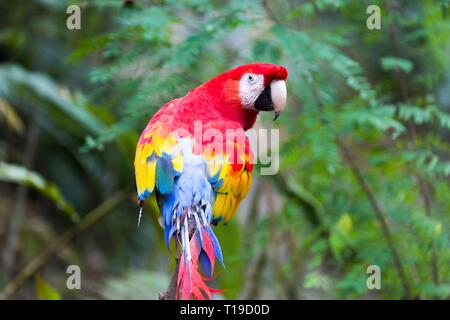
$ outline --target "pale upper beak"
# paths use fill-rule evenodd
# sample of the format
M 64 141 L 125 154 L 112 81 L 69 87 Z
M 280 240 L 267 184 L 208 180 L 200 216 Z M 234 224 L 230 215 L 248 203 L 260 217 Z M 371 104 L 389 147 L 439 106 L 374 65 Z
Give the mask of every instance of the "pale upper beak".
M 285 109 L 287 98 L 287 93 L 286 84 L 284 80 L 273 80 L 270 85 L 271 93 L 271 99 L 273 103 L 274 107 L 275 116 L 274 120 L 275 120 L 280 116 L 281 112 Z

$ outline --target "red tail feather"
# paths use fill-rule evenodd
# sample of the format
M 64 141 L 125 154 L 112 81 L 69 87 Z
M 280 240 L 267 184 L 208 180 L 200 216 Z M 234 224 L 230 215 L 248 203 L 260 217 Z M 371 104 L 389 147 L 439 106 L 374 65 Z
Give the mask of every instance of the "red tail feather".
M 204 231 L 202 233 L 202 245 L 200 242 L 200 236 L 199 234 L 200 230 L 197 230 L 189 241 L 190 259 L 188 259 L 186 252 L 182 249 L 179 265 L 177 284 L 176 299 L 180 299 L 184 300 L 193 299 L 200 300 L 211 299 L 213 294 L 224 291 L 208 287 L 206 282 L 211 280 L 211 279 L 202 275 L 199 270 L 199 256 L 203 249 L 206 254 L 211 264 L 211 270 L 214 270 L 215 255 L 212 241 L 208 233 Z

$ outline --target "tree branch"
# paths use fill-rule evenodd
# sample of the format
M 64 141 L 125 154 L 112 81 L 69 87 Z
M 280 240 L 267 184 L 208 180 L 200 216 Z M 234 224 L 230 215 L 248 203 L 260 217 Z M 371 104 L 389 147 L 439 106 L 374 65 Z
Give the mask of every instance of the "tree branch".
M 411 299 L 411 289 L 408 281 L 399 255 L 395 247 L 390 230 L 386 221 L 385 215 L 374 193 L 364 178 L 351 153 L 349 148 L 345 145 L 339 137 L 335 138 L 346 161 L 349 165 L 354 176 L 366 195 L 381 226 L 389 248 L 393 257 L 395 265 L 404 289 L 405 298 Z
M 7 225 L 4 249 L 2 256 L 2 261 L 6 279 L 10 280 L 14 268 L 15 256 L 19 240 L 19 229 L 24 220 L 26 199 L 28 192 L 28 188 L 22 185 L 18 185 L 14 203 L 14 208 L 8 224 Z M 34 160 L 39 139 L 39 127 L 34 117 L 30 120 L 30 127 L 26 139 L 26 143 L 24 151 L 24 167 L 30 169 L 31 169 Z M 35 116 L 36 112 L 32 114 Z
M 416 169 L 415 176 L 417 181 L 424 206 L 425 213 L 427 217 L 431 218 L 432 214 L 432 199 L 430 190 L 423 175 Z M 439 278 L 438 259 L 434 239 L 431 239 L 432 262 L 431 260 L 432 277 L 435 284 L 439 285 Z M 404 102 L 407 102 L 409 97 L 408 88 L 401 70 L 398 66 L 394 70 L 396 79 L 400 86 L 401 97 Z M 396 57 L 400 57 L 400 52 L 398 40 L 397 27 L 396 21 L 394 17 L 390 30 L 391 41 L 394 53 Z M 410 141 L 411 149 L 417 150 L 416 135 L 415 127 L 411 121 L 407 121 L 407 135 Z M 393 3 L 392 0 L 389 4 L 390 9 L 393 11 L 397 10 L 399 6 L 397 2 Z
M 116 193 L 116 194 L 109 198 L 89 213 L 76 225 L 68 230 L 52 242 L 44 251 L 29 262 L 18 274 L 0 293 L 0 301 L 8 298 L 19 289 L 24 282 L 33 275 L 49 261 L 56 252 L 57 252 L 74 238 L 78 234 L 84 231 L 109 212 L 125 199 L 128 193 L 128 190 L 123 190 Z
M 390 230 L 386 220 L 385 215 L 374 193 L 369 185 L 364 178 L 350 150 L 343 142 L 337 133 L 333 131 L 336 142 L 343 155 L 345 160 L 349 166 L 358 183 L 367 197 L 376 217 L 381 225 L 383 233 L 394 260 L 394 264 L 401 280 L 404 292 L 404 297 L 407 299 L 411 299 L 411 288 L 405 274 L 402 262 L 394 244 Z M 313 94 L 318 107 L 322 112 L 326 109 L 318 94 L 317 88 L 314 83 L 312 84 Z

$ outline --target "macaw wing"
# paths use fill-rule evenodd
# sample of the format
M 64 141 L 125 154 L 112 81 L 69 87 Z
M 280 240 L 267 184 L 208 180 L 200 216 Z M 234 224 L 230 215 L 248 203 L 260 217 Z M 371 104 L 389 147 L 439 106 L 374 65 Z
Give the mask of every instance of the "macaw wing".
M 141 135 L 137 146 L 134 165 L 135 165 L 135 172 L 138 196 L 141 201 L 143 201 L 154 192 L 155 188 L 161 195 L 169 194 L 173 189 L 175 177 L 181 174 L 183 167 L 183 159 L 176 135 L 169 130 L 166 123 L 162 121 L 156 121 L 150 123 Z
M 213 209 L 213 217 L 215 222 L 222 221 L 226 224 L 235 213 L 241 201 L 247 194 L 250 189 L 252 180 L 253 160 L 253 155 L 250 148 L 249 141 L 243 129 L 234 129 L 234 138 L 226 137 L 224 140 L 222 153 L 216 151 L 212 146 L 204 148 L 203 155 L 206 161 L 208 174 L 208 178 L 216 194 Z

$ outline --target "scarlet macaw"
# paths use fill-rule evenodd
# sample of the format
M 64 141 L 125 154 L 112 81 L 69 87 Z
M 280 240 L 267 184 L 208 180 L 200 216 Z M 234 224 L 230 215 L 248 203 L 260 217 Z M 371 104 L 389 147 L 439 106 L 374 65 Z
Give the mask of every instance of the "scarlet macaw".
M 213 78 L 189 92 L 186 96 L 168 102 L 152 117 L 141 135 L 137 145 L 135 160 L 135 174 L 139 203 L 142 207 L 144 200 L 154 192 L 160 211 L 160 223 L 164 229 L 165 242 L 169 248 L 173 238 L 180 256 L 176 295 L 177 299 L 198 299 L 211 298 L 211 294 L 218 291 L 206 285 L 207 278 L 199 272 L 199 262 L 206 277 L 213 277 L 215 258 L 223 264 L 223 259 L 220 245 L 211 227 L 221 221 L 227 223 L 251 187 L 253 163 L 253 155 L 245 131 L 251 128 L 255 122 L 259 111 L 275 111 L 275 120 L 286 105 L 286 90 L 285 81 L 288 75 L 286 68 L 278 65 L 265 63 L 254 63 L 236 67 Z

